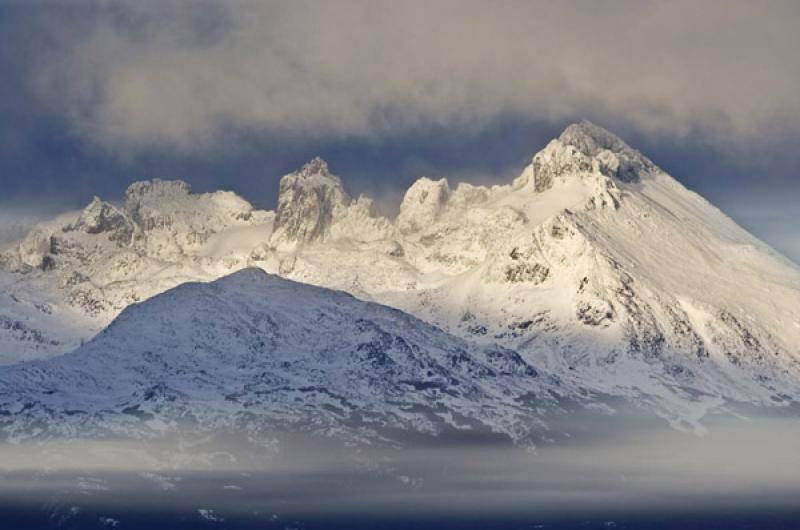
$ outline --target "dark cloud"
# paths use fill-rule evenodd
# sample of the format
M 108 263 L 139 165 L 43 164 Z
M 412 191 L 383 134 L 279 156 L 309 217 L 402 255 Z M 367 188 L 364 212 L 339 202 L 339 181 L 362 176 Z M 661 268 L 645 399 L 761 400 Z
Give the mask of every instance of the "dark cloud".
M 617 132 L 690 187 L 712 200 L 757 234 L 799 261 L 800 250 L 792 229 L 800 219 L 794 207 L 800 169 L 800 117 L 799 6 L 794 2 L 605 2 L 599 5 L 582 2 L 486 2 L 225 2 L 85 2 L 63 4 L 10 2 L 0 5 L 0 209 L 22 204 L 44 214 L 58 208 L 78 207 L 96 194 L 115 199 L 132 180 L 156 177 L 185 179 L 201 190 L 228 187 L 263 207 L 273 207 L 278 177 L 320 153 L 353 191 L 376 195 L 390 213 L 403 190 L 420 175 L 446 176 L 452 181 L 492 182 L 510 180 L 532 155 L 569 123 L 585 117 Z
M 66 30 L 54 30 L 59 44 L 36 68 L 41 95 L 68 116 L 76 133 L 89 141 L 120 154 L 165 148 L 190 152 L 227 147 L 230 133 L 295 135 L 316 138 L 387 135 L 419 127 L 444 126 L 477 129 L 503 115 L 560 123 L 577 115 L 595 114 L 608 124 L 662 137 L 685 138 L 701 133 L 707 141 L 743 149 L 798 137 L 800 63 L 798 59 L 800 10 L 796 2 L 607 2 L 590 6 L 583 2 L 448 2 L 343 0 L 335 2 L 235 2 L 217 4 L 179 2 L 102 4 Z

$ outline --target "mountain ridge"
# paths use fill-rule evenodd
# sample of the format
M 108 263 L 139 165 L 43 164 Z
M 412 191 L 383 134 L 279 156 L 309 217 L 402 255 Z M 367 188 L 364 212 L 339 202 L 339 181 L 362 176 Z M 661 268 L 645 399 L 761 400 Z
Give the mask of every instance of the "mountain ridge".
M 800 269 L 746 232 L 706 200 L 686 188 L 616 136 L 586 121 L 570 126 L 535 156 L 512 183 L 487 187 L 422 177 L 409 188 L 395 220 L 375 214 L 367 197 L 351 198 L 321 158 L 282 178 L 277 213 L 261 211 L 229 192 L 194 195 L 185 184 L 156 182 L 132 184 L 132 201 L 121 210 L 92 203 L 75 222 L 42 224 L 2 257 L 10 293 L 22 302 L 0 304 L 0 315 L 40 333 L 44 340 L 4 339 L 30 359 L 78 345 L 55 325 L 71 311 L 89 319 L 78 336 L 88 338 L 125 307 L 189 280 L 208 281 L 250 265 L 294 280 L 350 292 L 360 298 L 395 307 L 474 343 L 506 346 L 545 372 L 559 376 L 573 395 L 589 390 L 644 402 L 675 424 L 698 424 L 705 415 L 732 400 L 776 405 L 797 401 L 800 373 Z M 45 315 L 27 300 L 46 300 L 53 310 Z M 154 188 L 169 200 L 147 199 Z

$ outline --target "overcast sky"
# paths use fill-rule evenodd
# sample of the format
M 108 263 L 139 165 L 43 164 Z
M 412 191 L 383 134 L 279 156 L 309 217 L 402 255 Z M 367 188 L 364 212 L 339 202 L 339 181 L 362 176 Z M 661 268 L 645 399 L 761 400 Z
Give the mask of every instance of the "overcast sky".
M 153 177 L 186 179 L 198 189 L 232 188 L 260 206 L 273 208 L 278 178 L 317 153 L 327 159 L 352 192 L 371 192 L 390 207 L 407 185 L 422 174 L 472 181 L 499 181 L 511 179 L 537 150 L 572 121 L 587 118 L 617 133 L 688 186 L 705 195 L 750 230 L 800 262 L 800 109 L 800 2 L 643 2 L 335 1 L 293 2 L 40 2 L 0 1 L 0 186 L 0 220 L 16 214 L 36 215 L 87 203 L 93 194 L 117 198 L 131 181 Z

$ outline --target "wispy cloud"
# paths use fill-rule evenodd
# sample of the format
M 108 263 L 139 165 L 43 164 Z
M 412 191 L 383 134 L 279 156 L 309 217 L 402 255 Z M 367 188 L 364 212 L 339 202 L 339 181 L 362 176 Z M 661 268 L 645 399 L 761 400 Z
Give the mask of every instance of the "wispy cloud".
M 435 125 L 474 130 L 503 115 L 555 122 L 583 115 L 649 136 L 706 141 L 741 148 L 796 141 L 800 136 L 800 64 L 796 52 L 800 47 L 800 9 L 796 2 L 515 2 L 403 2 L 343 0 L 334 2 L 256 2 L 202 3 L 194 2 L 100 3 L 73 18 L 67 29 L 54 30 L 55 43 L 36 65 L 35 78 L 41 95 L 69 119 L 76 133 L 91 143 L 120 154 L 163 149 L 192 152 L 228 145 L 240 134 L 297 136 L 304 138 L 386 135 Z

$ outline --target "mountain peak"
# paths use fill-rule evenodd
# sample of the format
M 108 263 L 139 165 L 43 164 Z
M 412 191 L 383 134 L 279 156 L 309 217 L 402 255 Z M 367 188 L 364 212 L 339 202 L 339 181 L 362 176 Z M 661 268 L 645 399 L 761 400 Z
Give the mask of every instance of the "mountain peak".
M 603 149 L 607 149 L 615 152 L 619 152 L 630 148 L 626 143 L 617 136 L 609 131 L 587 120 L 582 120 L 568 126 L 561 134 L 558 139 L 565 145 L 571 145 L 576 147 L 583 152 L 588 154 L 592 153 L 596 153 Z
M 273 274 L 269 274 L 261 268 L 250 266 L 241 269 L 219 279 L 215 281 L 222 286 L 227 283 L 248 282 L 261 282 L 272 279 L 288 282 L 289 281 L 281 278 Z
M 583 120 L 568 126 L 559 137 L 559 141 L 563 144 L 575 147 L 583 154 L 598 160 L 600 172 L 608 176 L 617 178 L 625 182 L 635 182 L 645 173 L 652 172 L 658 169 L 653 162 L 613 133 L 587 120 Z
M 535 155 L 532 162 L 515 182 L 516 187 L 531 186 L 537 193 L 551 188 L 555 179 L 561 177 L 588 175 L 593 174 L 613 178 L 626 183 L 637 182 L 644 176 L 659 169 L 652 162 L 613 133 L 586 120 L 582 120 L 567 127 L 558 138 L 553 140 L 542 150 Z
M 401 205 L 397 223 L 401 230 L 408 232 L 418 230 L 423 227 L 427 227 L 437 220 L 450 195 L 450 188 L 447 180 L 443 178 L 435 180 L 425 177 L 421 177 L 406 191 Z
M 325 186 L 343 189 L 342 180 L 331 172 L 327 162 L 319 156 L 316 156 L 302 166 L 300 169 L 286 175 L 281 180 L 281 191 L 284 187 L 284 183 L 297 183 L 306 188 L 317 188 Z
M 90 204 L 85 207 L 74 224 L 66 227 L 67 231 L 72 230 L 82 230 L 89 234 L 95 234 L 122 229 L 122 234 L 123 239 L 128 239 L 133 230 L 132 223 L 123 212 L 113 205 L 101 199 L 97 196 L 94 196 Z
M 319 157 L 315 157 L 300 169 L 281 178 L 275 224 L 275 233 L 284 239 L 291 241 L 309 241 L 324 238 L 331 224 L 335 211 L 346 207 L 350 202 L 350 198 L 344 190 L 341 180 L 329 171 L 327 163 Z
M 299 172 L 300 175 L 307 176 L 316 175 L 331 176 L 327 162 L 317 155 L 304 165 Z
M 126 201 L 135 201 L 145 197 L 156 197 L 168 199 L 178 196 L 185 196 L 191 194 L 191 187 L 187 182 L 180 180 L 164 180 L 157 178 L 150 180 L 138 181 L 131 184 L 127 189 L 125 193 Z

